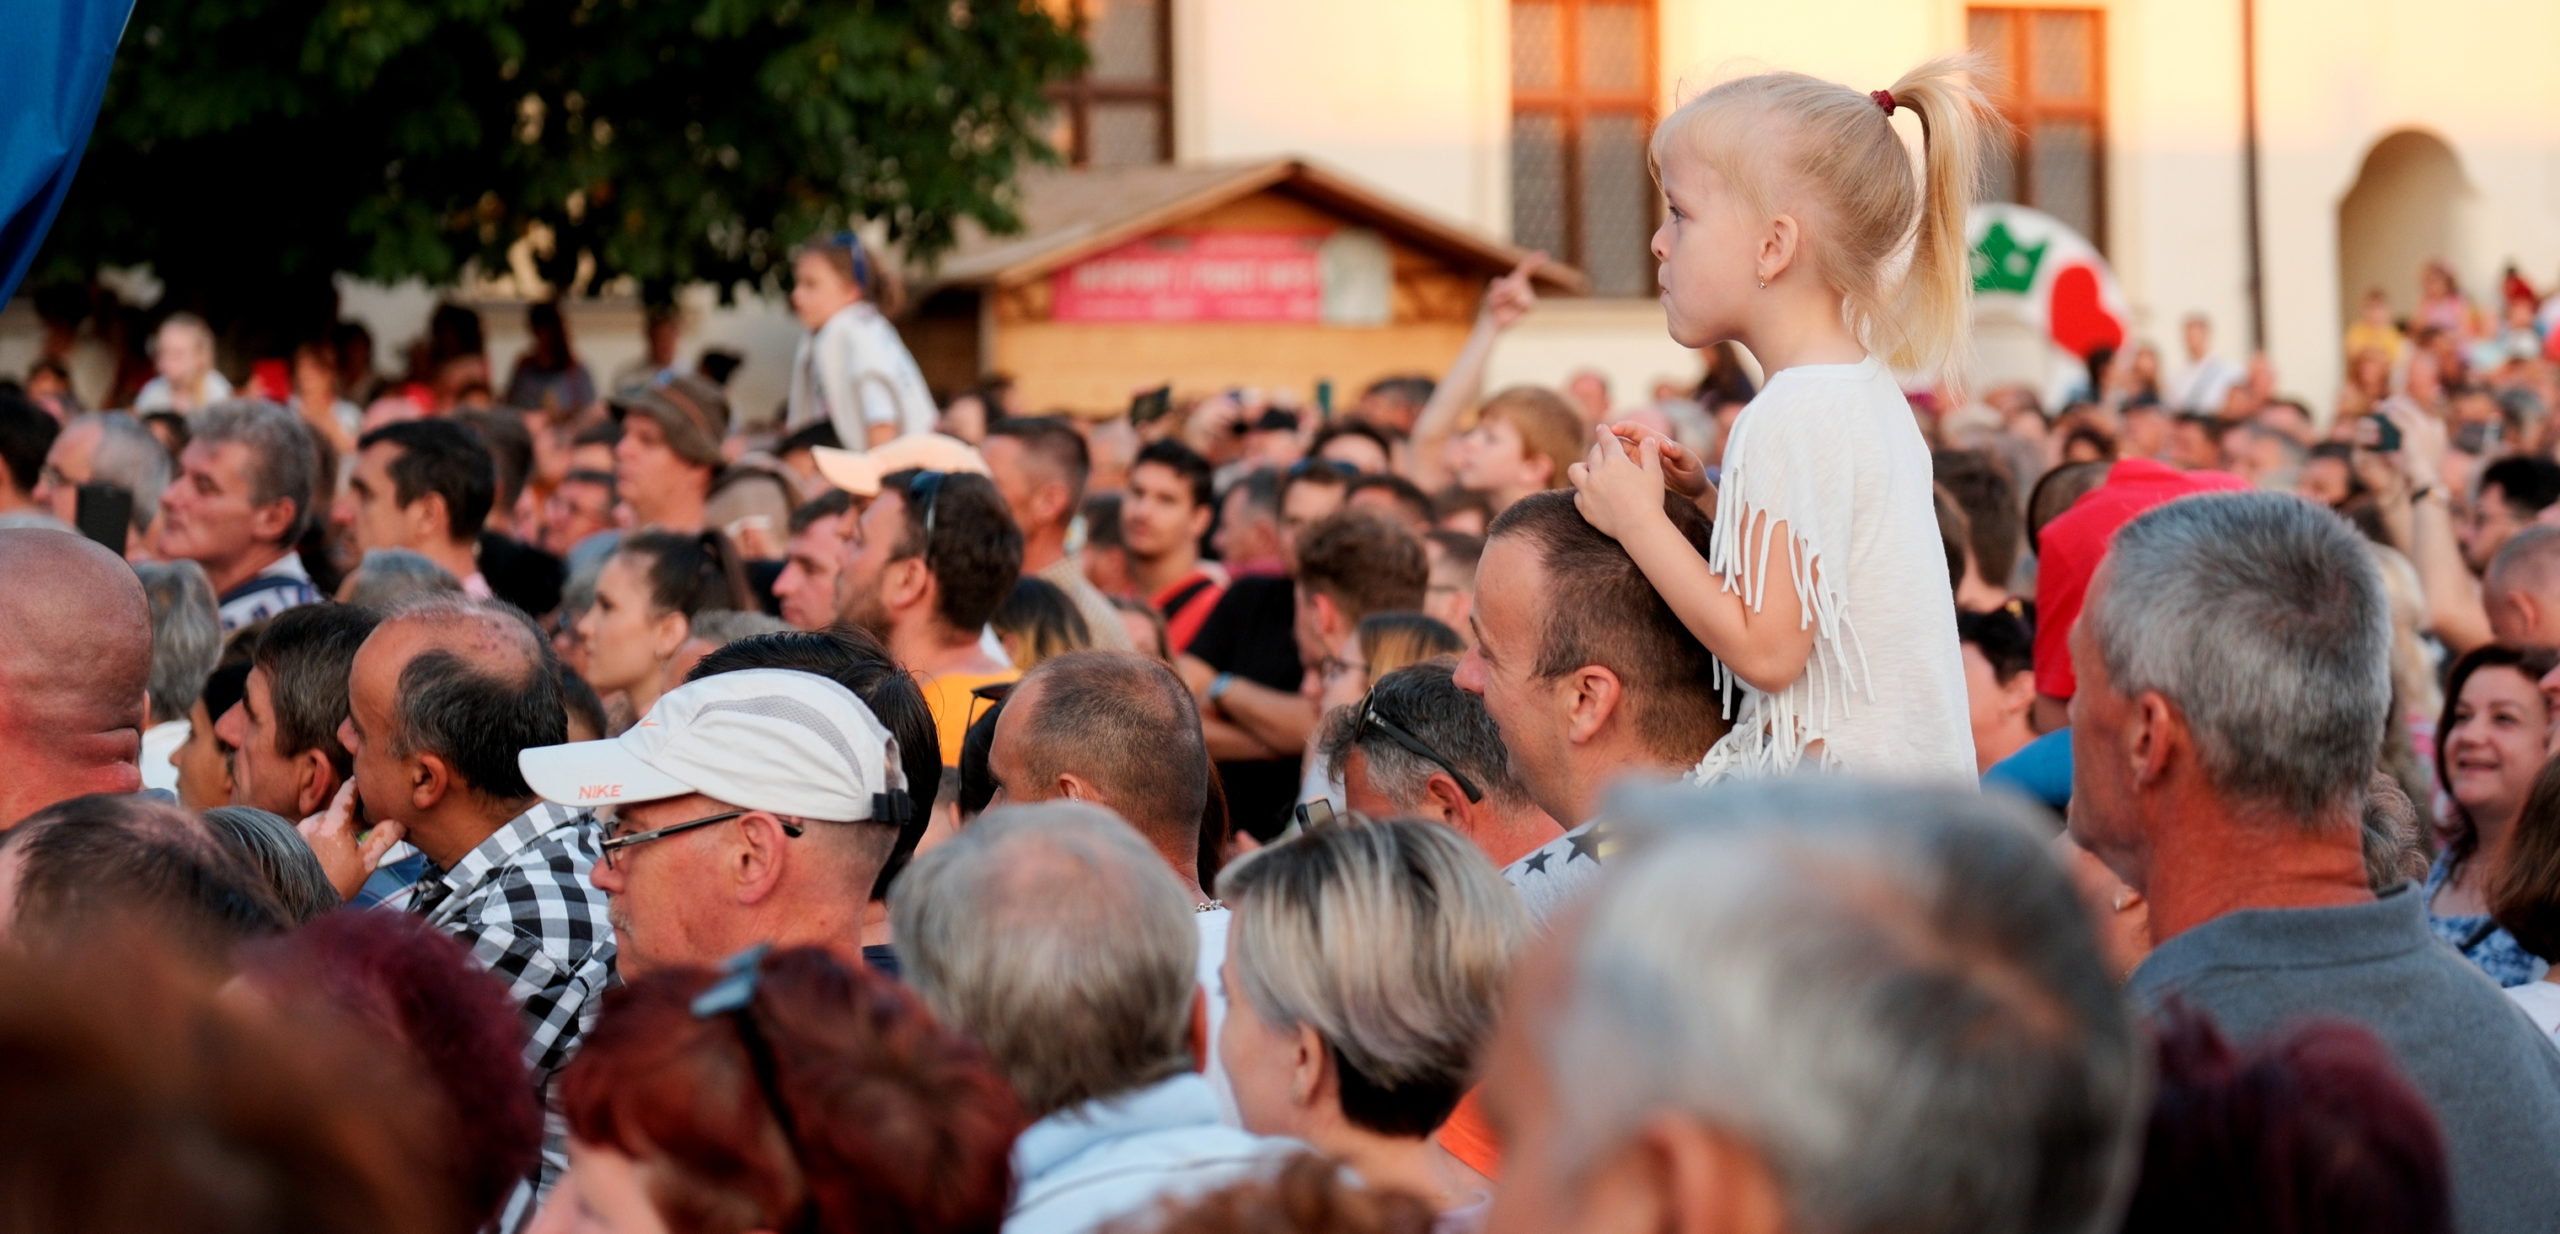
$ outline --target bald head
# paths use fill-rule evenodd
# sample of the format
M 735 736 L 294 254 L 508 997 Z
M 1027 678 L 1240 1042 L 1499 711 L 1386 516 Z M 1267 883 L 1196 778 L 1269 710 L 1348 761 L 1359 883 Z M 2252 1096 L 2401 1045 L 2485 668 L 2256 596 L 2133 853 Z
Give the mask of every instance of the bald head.
M 2491 560 L 2484 579 L 2483 600 L 2497 642 L 2511 646 L 2543 649 L 2560 648 L 2560 527 L 2536 524 L 2512 535 Z
M 54 529 L 0 529 L 0 589 L 0 746 L 13 751 L 11 773 L 0 777 L 0 830 L 54 802 L 93 792 L 132 792 L 141 788 L 137 762 L 151 662 L 151 629 L 148 603 L 134 571 L 118 555 L 78 535 Z
M 423 848 L 436 857 L 435 842 L 450 841 L 463 852 L 533 797 L 516 761 L 525 748 L 561 744 L 567 740 L 566 712 L 548 645 L 518 611 L 504 605 L 455 597 L 430 600 L 387 616 L 360 649 L 350 674 L 349 724 L 341 739 L 355 757 L 357 790 L 371 816 L 407 822 Z

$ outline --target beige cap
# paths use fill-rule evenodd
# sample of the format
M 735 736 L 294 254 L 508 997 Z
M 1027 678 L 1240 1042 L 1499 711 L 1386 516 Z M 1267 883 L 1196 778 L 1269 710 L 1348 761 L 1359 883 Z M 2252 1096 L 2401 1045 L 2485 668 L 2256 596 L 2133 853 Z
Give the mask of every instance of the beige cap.
M 916 433 L 896 438 L 866 452 L 823 446 L 812 447 L 813 460 L 825 481 L 860 499 L 877 496 L 884 476 L 908 469 L 989 475 L 989 470 L 978 450 L 959 439 L 936 433 Z

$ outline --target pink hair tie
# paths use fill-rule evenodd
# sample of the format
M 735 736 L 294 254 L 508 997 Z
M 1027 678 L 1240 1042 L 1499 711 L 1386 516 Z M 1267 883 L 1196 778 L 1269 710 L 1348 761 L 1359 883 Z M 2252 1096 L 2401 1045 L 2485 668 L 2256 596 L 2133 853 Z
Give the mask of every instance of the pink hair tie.
M 1870 93 L 1869 98 L 1876 103 L 1885 114 L 1889 115 L 1893 113 L 1899 105 L 1890 90 L 1879 90 Z

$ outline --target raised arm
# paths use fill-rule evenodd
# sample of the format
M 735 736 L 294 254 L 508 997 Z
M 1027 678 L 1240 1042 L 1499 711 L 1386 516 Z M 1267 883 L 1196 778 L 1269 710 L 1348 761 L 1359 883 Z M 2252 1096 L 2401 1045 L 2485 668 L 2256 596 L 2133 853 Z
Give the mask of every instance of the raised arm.
M 1412 479 L 1427 491 L 1437 491 L 1451 481 L 1445 450 L 1466 410 L 1478 404 L 1482 399 L 1485 369 L 1497 338 L 1537 305 L 1533 276 L 1548 258 L 1539 251 L 1528 256 L 1508 274 L 1490 282 L 1468 338 L 1416 420 L 1412 443 Z
M 2386 532 L 2406 541 L 2398 544 L 2417 567 L 2425 594 L 2428 629 L 2457 654 L 2492 641 L 2479 579 L 2473 575 L 2463 558 L 2452 520 L 2450 494 L 2444 490 L 2443 465 L 2447 444 L 2443 423 L 2403 399 L 2390 399 L 2379 409 L 2400 431 L 2403 447 L 2391 456 L 2393 483 L 2377 493 L 2383 509 Z

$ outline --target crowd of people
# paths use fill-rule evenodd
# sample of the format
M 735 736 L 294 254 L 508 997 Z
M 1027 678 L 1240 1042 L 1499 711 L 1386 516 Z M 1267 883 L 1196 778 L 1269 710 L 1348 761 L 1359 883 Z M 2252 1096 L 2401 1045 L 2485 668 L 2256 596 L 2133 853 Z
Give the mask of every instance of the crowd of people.
M 2188 323 L 2186 366 L 2098 354 L 2084 396 L 2050 412 L 2022 389 L 1949 400 L 1965 317 L 1964 213 L 1988 111 L 1958 65 L 1938 62 L 1872 94 L 1784 73 L 1737 79 L 1687 103 L 1653 137 L 1667 219 L 1654 241 L 1671 335 L 1711 358 L 1699 387 L 1626 409 L 1596 380 L 1485 390 L 1500 337 L 1537 307 L 1531 261 L 1488 287 L 1470 338 L 1447 370 L 1375 381 L 1338 413 L 1271 392 L 1190 393 L 1161 416 L 1034 414 L 1002 382 L 931 392 L 897 338 L 893 282 L 855 236 L 815 239 L 794 260 L 792 303 L 808 333 L 779 415 L 732 408 L 725 362 L 677 367 L 678 321 L 653 316 L 649 362 L 600 386 L 551 305 L 499 399 L 469 309 L 440 310 L 407 382 L 380 382 L 335 329 L 233 387 L 202 321 L 170 317 L 124 410 L 80 411 L 57 381 L 0 401 L 0 1125 L 0 1229 L 49 1230 L 1325 1232 L 2210 1230 L 2520 1234 L 2560 1224 L 2560 628 L 2560 330 L 2517 279 L 2492 332 L 2443 276 L 2401 330 L 2386 303 L 2357 323 L 2347 399 L 2326 422 Z M 1908 109 L 1927 133 L 1916 172 L 1890 118 Z

